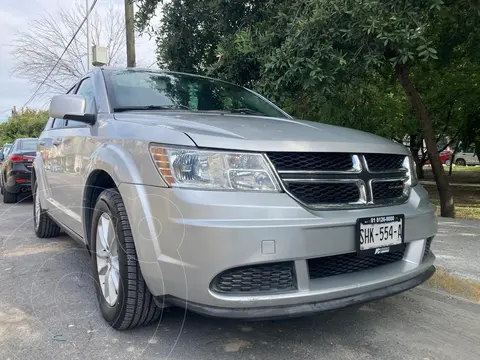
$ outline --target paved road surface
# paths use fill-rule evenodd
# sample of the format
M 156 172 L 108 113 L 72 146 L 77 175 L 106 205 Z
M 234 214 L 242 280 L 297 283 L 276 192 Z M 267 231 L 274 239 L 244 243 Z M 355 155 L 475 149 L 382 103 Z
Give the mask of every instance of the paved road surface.
M 249 323 L 217 319 L 209 319 L 175 310 L 166 311 L 159 325 L 126 332 L 117 332 L 108 328 L 100 317 L 95 299 L 88 254 L 66 236 L 51 240 L 35 239 L 30 218 L 32 210 L 31 202 L 10 207 L 0 203 L 0 244 L 2 248 L 0 255 L 0 359 L 103 359 L 189 359 L 201 360 L 206 359 L 288 360 L 295 359 L 421 359 L 478 359 L 480 352 L 480 305 L 432 291 L 421 287 L 400 295 L 364 306 L 359 312 L 344 311 L 291 320 Z
M 480 221 L 443 218 L 439 218 L 439 230 L 434 242 L 432 244 L 432 249 L 437 257 L 436 264 L 452 272 L 461 277 L 475 280 L 480 282 Z

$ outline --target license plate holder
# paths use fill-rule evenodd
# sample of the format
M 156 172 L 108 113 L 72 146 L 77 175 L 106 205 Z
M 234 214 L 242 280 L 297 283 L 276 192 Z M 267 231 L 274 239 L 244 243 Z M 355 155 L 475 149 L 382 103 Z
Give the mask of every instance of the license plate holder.
M 399 251 L 405 248 L 404 238 L 405 228 L 405 218 L 403 214 L 396 214 L 398 215 L 378 216 L 357 219 L 356 228 L 356 236 L 355 240 L 357 253 L 360 256 L 367 256 L 378 255 L 384 253 L 389 253 Z

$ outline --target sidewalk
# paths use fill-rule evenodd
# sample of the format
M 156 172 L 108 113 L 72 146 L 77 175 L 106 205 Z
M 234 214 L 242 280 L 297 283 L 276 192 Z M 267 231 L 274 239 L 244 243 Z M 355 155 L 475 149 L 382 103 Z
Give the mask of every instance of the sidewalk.
M 480 283 L 480 221 L 443 218 L 439 218 L 439 228 L 438 233 L 432 244 L 432 249 L 437 258 L 435 265 L 461 278 L 476 281 Z

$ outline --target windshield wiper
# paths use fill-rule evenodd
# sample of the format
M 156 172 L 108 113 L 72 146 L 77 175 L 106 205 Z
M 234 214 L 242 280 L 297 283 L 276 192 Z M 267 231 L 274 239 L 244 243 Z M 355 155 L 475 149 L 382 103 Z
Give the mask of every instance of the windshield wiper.
M 240 113 L 252 115 L 261 115 L 265 116 L 265 114 L 259 111 L 254 110 L 249 108 L 239 108 L 235 109 L 228 109 L 227 111 L 231 113 Z
M 116 112 L 131 111 L 138 110 L 173 110 L 177 109 L 194 110 L 187 106 L 179 104 L 173 104 L 167 105 L 169 104 L 165 105 L 152 105 L 138 106 L 134 106 L 118 107 L 113 109 L 115 113 Z

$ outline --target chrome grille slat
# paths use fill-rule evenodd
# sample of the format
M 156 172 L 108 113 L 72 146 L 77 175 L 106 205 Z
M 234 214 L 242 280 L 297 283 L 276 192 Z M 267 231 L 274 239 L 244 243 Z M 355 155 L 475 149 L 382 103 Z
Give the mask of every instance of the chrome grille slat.
M 266 154 L 270 163 L 280 178 L 284 191 L 305 206 L 313 209 L 332 208 L 355 208 L 371 206 L 380 206 L 400 204 L 408 201 L 409 191 L 404 185 L 408 179 L 407 170 L 403 166 L 406 155 L 392 154 L 362 154 L 332 153 L 276 152 Z M 339 164 L 334 162 L 339 160 Z

